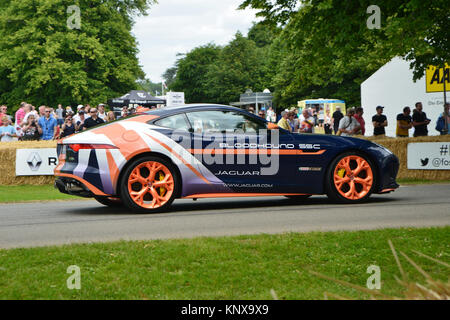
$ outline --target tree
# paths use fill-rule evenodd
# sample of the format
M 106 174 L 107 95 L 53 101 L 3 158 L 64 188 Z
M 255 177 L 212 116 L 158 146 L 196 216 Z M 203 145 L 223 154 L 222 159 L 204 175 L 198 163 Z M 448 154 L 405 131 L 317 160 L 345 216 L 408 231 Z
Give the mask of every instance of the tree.
M 358 64 L 362 66 L 367 65 L 371 69 L 375 66 L 396 56 L 400 56 L 411 61 L 415 79 L 422 77 L 428 65 L 443 66 L 445 61 L 450 61 L 450 48 L 449 37 L 450 17 L 448 11 L 448 0 L 431 0 L 427 1 L 409 0 L 381 0 L 376 2 L 381 11 L 382 21 L 381 30 L 369 29 L 366 24 L 368 18 L 367 9 L 373 2 L 369 0 L 353 1 L 323 0 L 246 0 L 241 4 L 240 9 L 248 7 L 260 10 L 258 15 L 265 17 L 266 22 L 274 24 L 287 24 L 288 33 L 286 38 L 293 46 L 300 50 L 304 50 L 310 54 L 312 64 L 311 69 L 316 70 L 325 62 L 332 65 L 330 70 L 335 71 L 328 75 L 336 76 L 351 63 Z
M 172 90 L 185 92 L 185 99 L 187 103 L 211 102 L 210 97 L 208 94 L 208 87 L 206 75 L 211 65 L 215 63 L 222 49 L 216 45 L 211 43 L 206 45 L 195 48 L 177 60 L 176 64 L 177 72 L 176 77 L 171 86 Z
M 212 100 L 211 102 L 226 104 L 239 100 L 239 95 L 249 88 L 255 91 L 262 91 L 266 84 L 270 82 L 265 72 L 265 51 L 257 47 L 254 41 L 245 38 L 239 31 L 233 40 L 221 51 L 216 63 L 211 64 L 205 78 L 207 79 L 207 89 L 208 95 Z
M 165 83 L 169 88 L 175 79 L 177 71 L 177 67 L 174 66 L 169 68 L 164 72 L 162 76 L 165 81 Z
M 39 0 L 1 0 L 0 7 L 0 99 L 13 106 L 24 100 L 36 105 L 44 104 L 48 105 L 85 103 L 96 104 L 136 88 L 136 80 L 145 76 L 138 63 L 136 38 L 131 34 L 134 14 L 144 14 L 154 0 Z M 75 11 L 67 9 L 75 4 L 79 9 L 80 24 L 78 28 L 71 25 Z
M 141 79 L 137 81 L 137 89 L 139 90 L 143 90 L 155 96 L 160 95 L 161 95 L 162 92 L 161 91 L 162 84 L 161 82 L 157 83 L 153 83 L 151 80 L 146 78 L 147 79 Z

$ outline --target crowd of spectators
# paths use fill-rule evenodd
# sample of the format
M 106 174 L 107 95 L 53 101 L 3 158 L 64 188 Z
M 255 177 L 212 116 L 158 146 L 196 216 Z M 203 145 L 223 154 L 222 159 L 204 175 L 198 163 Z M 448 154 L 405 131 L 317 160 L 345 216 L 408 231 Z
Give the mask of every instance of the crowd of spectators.
M 271 107 L 266 114 L 263 110 L 259 110 L 258 115 L 270 122 L 276 122 L 278 126 L 291 132 L 304 133 L 314 133 L 317 128 L 321 128 L 325 134 L 332 134 L 344 136 L 366 135 L 366 128 L 365 121 L 363 117 L 364 111 L 363 107 L 347 108 L 345 116 L 339 106 L 337 106 L 335 112 L 331 115 L 330 110 L 320 113 L 312 108 L 306 108 L 300 111 L 296 108 L 282 111 L 276 120 Z M 412 117 L 410 107 L 405 107 L 402 113 L 398 114 L 396 120 L 396 137 L 409 137 L 409 130 L 413 128 L 413 137 L 428 136 L 428 126 L 431 122 L 424 111 L 421 102 L 416 102 Z M 376 113 L 372 116 L 373 132 L 374 136 L 382 137 L 386 135 L 386 128 L 388 125 L 388 118 L 383 114 L 384 106 L 376 106 Z M 436 125 L 435 129 L 442 135 L 450 134 L 450 103 L 446 103 L 442 112 L 436 121 Z
M 65 137 L 103 123 L 117 120 L 113 111 L 107 111 L 104 104 L 99 104 L 96 108 L 89 105 L 78 105 L 75 112 L 70 105 L 65 108 L 60 104 L 55 108 L 42 105 L 37 108 L 29 103 L 22 102 L 19 108 L 13 116 L 8 113 L 8 107 L 4 105 L 0 106 L 0 141 L 5 142 L 17 140 L 53 140 Z M 121 115 L 117 118 L 127 117 L 133 110 L 123 107 L 127 111 L 122 110 Z

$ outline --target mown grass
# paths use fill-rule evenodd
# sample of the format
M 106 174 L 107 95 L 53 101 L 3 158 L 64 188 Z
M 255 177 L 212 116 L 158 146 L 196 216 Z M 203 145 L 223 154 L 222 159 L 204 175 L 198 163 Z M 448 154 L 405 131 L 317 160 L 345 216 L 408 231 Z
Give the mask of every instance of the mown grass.
M 12 203 L 16 202 L 37 201 L 62 200 L 75 200 L 83 198 L 68 195 L 60 192 L 51 185 L 21 185 L 19 186 L 0 186 L 0 203 Z
M 394 277 L 400 275 L 387 241 L 391 239 L 397 249 L 409 253 L 415 250 L 446 262 L 450 260 L 449 239 L 450 227 L 417 229 L 393 229 L 351 232 L 301 233 L 173 240 L 142 241 L 86 244 L 52 247 L 0 250 L 0 299 L 273 299 L 270 290 L 274 290 L 279 299 L 323 299 L 325 291 L 356 298 L 368 298 L 365 294 L 313 275 L 308 270 L 314 271 L 364 287 L 369 276 L 366 272 L 369 265 L 377 265 L 381 268 L 382 292 L 391 295 L 401 296 L 402 292 Z M 417 258 L 417 262 L 435 278 L 448 281 L 448 268 L 425 259 Z M 69 290 L 65 284 L 69 275 L 65 272 L 70 265 L 78 265 L 81 270 L 81 290 Z M 413 268 L 404 264 L 406 273 L 412 281 L 423 281 L 422 276 Z

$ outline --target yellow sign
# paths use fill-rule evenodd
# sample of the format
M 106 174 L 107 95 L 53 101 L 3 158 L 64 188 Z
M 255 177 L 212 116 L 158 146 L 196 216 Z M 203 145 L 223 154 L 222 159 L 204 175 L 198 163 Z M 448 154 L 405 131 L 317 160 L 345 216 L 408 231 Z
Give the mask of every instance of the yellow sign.
M 450 91 L 450 67 L 447 63 L 444 72 L 444 68 L 437 69 L 436 67 L 432 66 L 428 67 L 426 71 L 426 93 L 435 92 L 444 92 L 444 81 L 445 79 L 446 91 Z

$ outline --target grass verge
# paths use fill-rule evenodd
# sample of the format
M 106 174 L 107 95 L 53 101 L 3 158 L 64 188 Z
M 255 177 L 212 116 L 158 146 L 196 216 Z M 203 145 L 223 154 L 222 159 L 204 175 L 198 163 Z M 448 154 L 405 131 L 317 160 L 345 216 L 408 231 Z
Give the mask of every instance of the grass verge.
M 10 203 L 32 201 L 64 200 L 73 200 L 82 199 L 79 197 L 71 196 L 60 192 L 51 185 L 22 185 L 18 186 L 0 186 L 0 203 Z
M 323 299 L 325 291 L 356 298 L 367 298 L 368 296 L 358 291 L 312 275 L 309 270 L 365 287 L 368 277 L 367 268 L 373 264 L 381 268 L 382 293 L 401 296 L 403 290 L 394 279 L 401 276 L 387 241 L 391 239 L 397 249 L 409 254 L 413 249 L 446 262 L 450 260 L 449 241 L 450 227 L 439 228 L 407 229 L 392 229 L 350 232 L 300 233 L 210 238 L 83 244 L 67 246 L 0 250 L 0 299 L 272 299 L 271 288 L 275 291 L 279 299 Z M 417 256 L 416 261 L 425 270 L 437 279 L 448 281 L 448 268 Z M 67 267 L 77 265 L 81 270 L 81 290 L 68 290 L 66 283 L 68 278 Z M 411 281 L 423 281 L 423 277 L 412 267 L 404 264 L 404 270 Z

